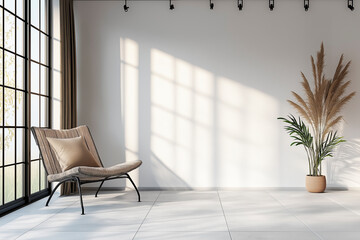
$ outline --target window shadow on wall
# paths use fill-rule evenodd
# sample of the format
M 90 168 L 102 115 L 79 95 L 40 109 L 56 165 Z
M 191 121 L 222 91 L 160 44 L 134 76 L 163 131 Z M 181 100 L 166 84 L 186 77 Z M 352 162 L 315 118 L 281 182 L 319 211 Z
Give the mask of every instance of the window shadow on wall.
M 123 123 L 126 160 L 142 159 L 144 164 L 140 169 L 144 174 L 135 173 L 137 179 L 143 187 L 149 186 L 168 187 L 216 187 L 261 186 L 270 184 L 277 185 L 274 181 L 279 170 L 277 169 L 279 158 L 277 153 L 278 139 L 278 126 L 277 121 L 267 121 L 279 112 L 277 99 L 260 91 L 244 85 L 237 81 L 227 78 L 178 58 L 156 48 L 146 49 L 148 53 L 144 55 L 140 51 L 141 47 L 136 41 L 124 38 L 121 42 L 121 74 Z M 140 56 L 146 56 L 148 66 L 145 74 L 139 73 Z M 140 84 L 148 84 L 148 93 L 142 94 L 144 89 Z M 148 131 L 139 131 L 139 129 L 151 129 Z

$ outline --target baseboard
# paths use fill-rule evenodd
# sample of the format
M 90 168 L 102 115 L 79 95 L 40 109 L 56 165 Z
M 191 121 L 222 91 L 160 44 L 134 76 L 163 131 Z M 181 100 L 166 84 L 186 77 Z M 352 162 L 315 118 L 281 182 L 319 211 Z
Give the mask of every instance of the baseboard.
M 306 187 L 236 187 L 191 187 L 139 187 L 139 191 L 306 191 Z M 359 191 L 360 187 L 335 187 L 331 186 L 326 188 L 327 190 L 342 191 L 352 190 L 355 191 Z M 124 188 L 126 187 L 103 187 L 100 191 L 115 191 L 134 190 L 130 187 Z M 81 188 L 87 191 L 95 191 L 99 188 L 95 187 L 83 187 Z

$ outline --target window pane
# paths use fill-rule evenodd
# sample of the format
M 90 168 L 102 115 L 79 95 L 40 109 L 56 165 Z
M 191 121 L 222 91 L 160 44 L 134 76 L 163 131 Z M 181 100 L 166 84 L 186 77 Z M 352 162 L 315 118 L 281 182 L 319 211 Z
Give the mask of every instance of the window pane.
M 15 1 L 13 0 L 5 0 L 4 2 L 5 6 L 3 6 L 12 12 L 15 13 Z
M 17 199 L 23 197 L 24 195 L 24 174 L 25 176 L 24 169 L 24 164 L 18 164 L 16 167 L 16 174 L 17 172 L 16 181 L 16 197 Z
M 39 117 L 40 116 L 39 113 L 39 96 L 35 95 L 31 95 L 31 126 L 40 126 Z
M 3 126 L 3 119 L 4 121 L 3 116 L 3 87 L 0 87 L 0 126 Z
M 5 130 L 4 128 L 5 136 L 5 140 L 4 138 L 5 144 L 5 165 L 15 163 L 15 129 L 13 128 L 6 128 Z
M 5 88 L 5 126 L 14 126 L 15 124 L 15 90 Z
M 17 102 L 16 111 L 17 112 L 16 119 L 17 117 L 16 122 L 17 122 L 16 125 L 19 126 L 25 126 L 25 113 L 24 115 L 25 109 L 25 100 L 24 93 L 20 91 L 18 91 L 16 92 L 17 96 L 16 98 Z
M 17 43 L 16 47 L 17 49 L 17 53 L 23 56 L 24 56 L 24 47 L 25 43 L 24 38 L 24 22 L 18 19 L 17 20 L 17 34 L 16 39 Z
M 3 47 L 3 12 L 1 8 L 0 11 L 0 46 Z
M 15 87 L 15 55 L 11 53 L 7 52 L 5 52 L 5 84 L 6 86 Z
M 33 59 L 35 61 L 39 61 L 39 31 L 34 28 L 31 28 L 31 59 Z
M 25 83 L 24 85 L 25 79 L 24 71 L 25 65 L 25 61 L 24 59 L 20 57 L 16 57 L 17 64 L 16 73 L 16 87 L 20 89 L 24 89 Z
M 24 0 L 17 0 L 17 8 L 16 6 L 17 15 L 22 18 L 24 18 Z
M 48 62 L 48 37 L 46 35 L 42 34 L 41 35 L 41 63 L 46 64 L 47 66 Z
M 48 127 L 48 98 L 44 97 L 41 97 L 41 127 Z
M 29 1 L 31 2 L 30 6 L 31 12 L 31 25 L 33 25 L 39 28 L 39 0 L 33 0 Z
M 3 84 L 3 50 L 0 49 L 0 84 Z
M 3 179 L 2 175 L 3 173 L 2 168 L 0 168 L 0 205 L 3 205 L 2 198 L 3 200 L 3 187 L 2 189 L 3 185 L 2 183 Z
M 5 167 L 5 187 L 4 191 L 5 195 L 5 203 L 15 200 L 15 167 L 13 166 L 8 166 L 10 167 Z
M 3 144 L 2 146 L 3 142 L 3 129 L 0 129 L 0 166 L 4 165 L 3 164 Z M 1 172 L 1 167 L 0 170 Z
M 31 160 L 36 159 L 40 158 L 39 157 L 39 152 L 38 147 L 33 136 L 32 135 L 31 133 Z
M 39 191 L 39 161 L 35 161 L 31 162 L 31 194 L 36 192 Z
M 47 68 L 43 66 L 41 66 L 41 94 L 46 95 L 48 95 L 48 68 Z
M 48 21 L 48 1 L 46 0 L 41 0 L 41 30 L 47 33 L 48 33 L 48 23 L 47 25 Z
M 7 12 L 5 12 L 5 48 L 12 51 L 15 51 L 15 16 L 14 16 Z
M 41 166 L 40 164 L 41 174 L 40 174 L 41 176 L 41 190 L 46 189 L 47 187 L 47 178 L 45 169 L 42 161 L 40 162 Z
M 16 132 L 16 140 L 17 144 L 16 149 L 16 163 L 25 162 L 24 152 L 25 144 L 24 139 L 25 141 L 25 134 L 24 129 L 17 129 Z
M 30 78 L 31 84 L 31 92 L 35 93 L 39 93 L 40 91 L 39 80 L 39 64 L 33 63 L 31 63 L 31 80 Z

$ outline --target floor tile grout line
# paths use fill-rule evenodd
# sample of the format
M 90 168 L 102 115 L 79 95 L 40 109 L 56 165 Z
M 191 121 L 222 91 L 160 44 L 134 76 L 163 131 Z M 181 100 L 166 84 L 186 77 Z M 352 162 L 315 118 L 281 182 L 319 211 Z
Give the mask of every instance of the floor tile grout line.
M 157 201 L 161 193 L 160 191 L 157 197 L 154 201 L 149 210 L 145 216 L 143 220 L 135 233 L 132 239 L 133 240 L 134 240 L 139 231 L 141 227 L 145 221 L 151 210 Z
M 223 214 L 225 221 L 228 231 L 230 239 L 231 240 L 232 240 L 231 232 L 230 231 L 226 217 L 224 209 L 222 203 L 221 198 L 219 192 L 220 191 L 216 191 L 219 199 L 220 204 Z
M 79 200 L 75 200 L 74 202 L 61 209 L 50 216 L 43 221 L 31 228 L 15 238 L 15 240 L 20 238 L 22 236 L 31 231 L 37 227 L 42 224 L 46 221 L 48 221 L 48 220 L 56 215 L 61 212 L 75 204 Z M 50 206 L 46 206 L 44 207 L 48 207 Z
M 282 202 L 271 194 L 271 192 L 267 191 L 267 193 L 283 207 L 284 207 L 284 209 L 293 216 L 307 227 L 310 231 L 311 232 L 321 240 L 324 239 L 315 231 L 314 231 L 303 221 L 295 214 L 288 209 Z
M 313 234 L 316 239 L 325 239 L 325 236 L 321 236 L 321 232 L 327 232 L 325 231 L 319 231 L 313 228 L 311 224 L 305 224 L 306 221 L 299 212 L 293 211 L 292 207 L 288 205 L 287 198 L 284 194 L 285 198 L 282 197 L 282 194 L 278 195 L 279 192 L 266 190 L 265 192 L 269 197 L 277 202 L 283 208 L 284 212 L 296 218 L 299 222 L 303 223 L 306 228 L 302 230 L 302 232 L 309 231 Z M 47 218 L 34 226 L 18 233 L 19 235 L 13 236 L 15 240 L 26 236 L 32 231 L 37 231 L 36 228 L 43 224 L 50 219 L 56 218 L 61 213 L 71 208 L 71 209 L 79 204 L 79 199 L 74 199 L 61 206 L 62 205 L 54 207 L 60 207 L 60 209 L 54 209 L 54 212 L 50 212 L 50 216 L 44 218 Z M 151 195 L 153 200 L 151 204 L 151 199 L 147 202 L 150 204 L 145 204 L 149 207 L 148 211 L 143 212 L 143 217 L 140 216 L 140 223 L 138 220 L 138 228 L 133 229 L 129 237 L 134 240 L 138 236 L 140 236 L 142 232 L 141 228 L 150 214 L 151 218 L 150 212 L 156 210 L 156 208 L 153 210 L 151 209 L 156 205 L 162 203 L 161 199 L 165 192 L 158 191 Z M 321 201 L 326 200 L 330 203 L 332 202 L 338 205 L 345 210 L 355 214 L 355 216 L 360 216 L 360 213 L 356 213 L 351 207 L 346 207 L 347 201 L 346 198 L 344 202 L 341 198 L 338 199 L 333 196 L 329 194 L 321 196 Z M 228 231 L 230 239 L 232 239 L 232 233 L 229 228 L 228 221 L 226 217 L 230 217 L 226 213 L 225 215 L 224 206 L 226 207 L 226 199 L 222 197 L 221 191 L 216 191 L 218 200 L 222 209 L 223 216 L 224 216 Z M 44 203 L 42 203 L 37 206 L 33 209 L 43 208 Z M 253 232 L 263 232 L 261 231 L 250 231 Z M 244 232 L 242 231 L 233 231 L 236 232 Z M 297 232 L 295 231 L 288 231 L 291 232 Z M 50 209 L 53 206 L 49 206 Z M 222 215 L 217 215 L 220 217 Z M 221 201 L 224 200 L 224 203 Z
M 358 213 L 350 208 L 344 206 L 344 205 L 337 201 L 329 197 L 324 196 L 324 198 L 325 198 L 339 205 L 345 209 L 353 213 L 358 216 L 359 216 L 359 213 Z

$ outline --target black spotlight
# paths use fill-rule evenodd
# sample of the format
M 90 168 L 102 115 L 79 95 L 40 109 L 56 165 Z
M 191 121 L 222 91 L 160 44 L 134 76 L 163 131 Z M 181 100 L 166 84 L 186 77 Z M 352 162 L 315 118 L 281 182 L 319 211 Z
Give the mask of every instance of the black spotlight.
M 269 7 L 271 11 L 273 11 L 275 3 L 275 0 L 269 0 Z
M 238 0 L 238 7 L 240 11 L 243 9 L 243 0 Z
M 310 0 L 304 0 L 304 7 L 305 11 L 308 11 L 309 10 Z
M 169 2 L 169 8 L 170 10 L 174 10 L 174 4 L 172 4 L 171 0 Z
M 348 8 L 352 11 L 354 11 L 354 5 L 353 0 L 348 0 Z
M 214 8 L 214 2 L 213 4 L 211 0 L 210 1 L 210 9 L 213 10 Z
M 127 0 L 125 0 L 125 4 L 124 7 L 123 7 L 125 12 L 128 12 L 129 8 L 127 5 Z

